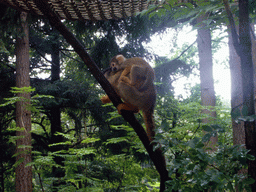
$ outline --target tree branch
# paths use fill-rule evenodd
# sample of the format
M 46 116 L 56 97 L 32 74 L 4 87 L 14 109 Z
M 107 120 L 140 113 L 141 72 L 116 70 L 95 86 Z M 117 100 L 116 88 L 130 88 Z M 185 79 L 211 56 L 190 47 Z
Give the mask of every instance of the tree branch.
M 229 0 L 223 0 L 223 2 L 225 7 L 225 11 L 226 9 L 227 14 L 230 24 L 231 28 L 231 32 L 234 45 L 234 47 L 238 55 L 240 55 L 240 48 L 239 37 L 236 30 L 236 27 L 232 12 L 231 11 L 228 1 Z
M 196 39 L 195 41 L 184 50 L 183 50 L 179 56 L 172 60 L 177 60 L 189 49 L 198 41 Z

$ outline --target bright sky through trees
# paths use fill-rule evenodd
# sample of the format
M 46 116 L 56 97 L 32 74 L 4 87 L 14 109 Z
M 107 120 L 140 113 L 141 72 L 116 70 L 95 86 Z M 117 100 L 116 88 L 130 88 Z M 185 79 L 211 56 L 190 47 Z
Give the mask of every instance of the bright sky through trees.
M 220 95 L 221 99 L 225 101 L 230 101 L 231 94 L 230 91 L 231 90 L 230 75 L 228 60 L 229 55 L 227 33 L 222 33 L 224 32 L 220 30 L 216 30 L 213 34 L 213 41 L 217 37 L 224 37 L 219 45 L 219 47 L 213 54 L 213 73 L 215 84 L 214 83 L 216 95 Z M 160 56 L 166 56 L 173 59 L 175 56 L 177 49 L 172 47 L 173 43 L 172 40 L 176 34 L 175 34 L 174 30 L 170 29 L 167 32 L 160 35 L 155 35 L 151 37 L 152 41 L 147 46 L 156 54 Z M 189 78 L 181 78 L 174 83 L 175 91 L 175 95 L 177 96 L 181 94 L 185 97 L 190 96 L 186 93 L 185 89 L 185 84 L 189 83 L 193 86 L 200 82 L 199 76 L 191 75 Z M 192 44 L 196 40 L 197 32 L 196 30 L 191 31 L 191 27 L 184 27 L 184 29 L 178 33 L 177 39 L 177 43 L 179 50 L 184 43 Z M 198 57 L 195 57 L 196 62 L 198 63 Z
M 230 101 L 231 96 L 230 89 L 231 91 L 230 74 L 228 60 L 229 53 L 227 41 L 228 42 L 227 33 L 223 33 L 219 30 L 215 30 L 213 35 L 213 39 L 216 37 L 220 37 L 227 36 L 220 41 L 219 48 L 213 55 L 213 62 L 214 64 L 213 69 L 215 84 L 214 83 L 216 95 L 221 97 L 225 101 L 231 102 Z M 177 41 L 177 46 L 180 51 L 177 55 L 177 48 L 173 47 L 173 39 L 175 38 L 176 34 L 174 29 L 169 29 L 164 33 L 152 36 L 151 39 L 152 40 L 149 44 L 145 45 L 155 54 L 162 56 L 166 56 L 172 59 L 178 56 L 182 52 L 181 48 L 184 43 L 186 43 L 189 45 L 196 41 L 197 31 L 192 29 L 191 27 L 184 27 L 183 30 L 178 32 Z M 189 88 L 189 86 L 194 86 L 200 83 L 199 72 L 200 71 L 196 71 L 197 75 L 190 75 L 189 78 L 183 77 L 174 82 L 175 92 L 175 96 L 182 95 L 184 98 L 190 96 L 186 92 L 185 87 Z M 49 76 L 48 74 L 39 75 L 41 78 L 45 78 Z M 197 63 L 199 62 L 198 57 L 193 58 Z M 49 55 L 46 57 L 51 60 Z M 194 46 L 197 46 L 195 42 Z

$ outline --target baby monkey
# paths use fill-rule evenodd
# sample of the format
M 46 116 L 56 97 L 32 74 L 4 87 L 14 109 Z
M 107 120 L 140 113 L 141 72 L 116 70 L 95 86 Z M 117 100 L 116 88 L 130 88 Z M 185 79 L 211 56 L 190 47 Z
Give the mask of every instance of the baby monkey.
M 138 112 L 137 108 L 142 111 L 146 127 L 148 137 L 151 142 L 155 135 L 154 128 L 155 128 L 153 115 L 156 99 L 156 92 L 155 87 L 153 83 L 154 79 L 154 71 L 150 65 L 146 61 L 141 58 L 137 57 L 127 59 L 122 55 L 117 55 L 111 59 L 110 64 L 112 71 L 108 71 L 105 76 L 110 82 L 119 95 L 124 101 L 124 103 L 119 105 L 117 108 L 121 115 L 122 110 L 129 110 L 134 112 Z M 101 98 L 103 103 L 111 102 L 107 96 Z
M 142 91 L 153 85 L 153 82 L 155 77 L 153 68 L 144 60 L 142 58 L 136 57 L 127 59 L 122 55 L 118 55 L 113 58 L 112 58 L 110 62 L 110 66 L 114 72 L 122 70 L 123 71 L 120 77 L 120 81 L 126 82 L 132 86 L 134 86 L 140 91 Z M 127 75 L 130 74 L 129 76 Z
M 105 78 L 106 76 L 106 78 L 110 83 L 115 90 L 117 94 L 121 97 L 119 93 L 118 86 L 119 82 L 119 78 L 120 78 L 122 71 L 120 71 L 122 70 L 113 72 L 111 68 L 106 69 L 104 72 L 103 71 Z M 139 111 L 138 107 L 136 107 L 128 103 L 125 103 L 126 109 L 127 110 L 131 111 L 135 113 L 138 113 Z M 102 103 L 110 103 L 111 101 L 107 95 L 106 95 L 101 98 Z M 120 114 L 121 114 L 120 110 L 119 113 Z

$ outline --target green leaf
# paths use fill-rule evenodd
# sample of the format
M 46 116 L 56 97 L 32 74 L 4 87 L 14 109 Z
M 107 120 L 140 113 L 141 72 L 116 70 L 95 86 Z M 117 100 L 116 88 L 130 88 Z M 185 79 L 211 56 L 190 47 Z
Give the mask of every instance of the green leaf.
M 34 148 L 32 146 L 26 145 L 19 145 L 18 148 L 24 148 L 22 149 L 29 148 Z
M 248 154 L 246 156 L 248 160 L 253 161 L 255 160 L 255 157 L 253 155 L 249 154 Z
M 20 93 L 30 93 L 35 91 L 35 88 L 33 88 L 30 86 L 28 87 L 20 87 L 22 88 L 15 87 L 11 87 L 12 90 L 10 91 L 15 94 Z
M 53 99 L 54 97 L 55 96 L 47 95 L 41 95 L 37 94 L 33 96 L 32 95 L 31 99 L 39 99 L 44 98 Z
M 92 148 L 86 148 L 76 149 L 70 148 L 68 152 L 72 153 L 70 154 L 76 154 L 74 155 L 80 156 L 92 154 L 95 154 L 96 153 L 96 149 Z
M 29 154 L 30 152 L 30 150 L 23 150 L 19 152 L 14 154 L 12 157 L 16 157 L 22 154 Z
M 161 145 L 158 143 L 153 146 L 153 151 L 157 151 L 156 150 L 161 148 Z
M 241 165 L 246 165 L 247 163 L 247 158 L 246 160 L 245 156 L 239 156 L 238 159 Z
M 10 54 L 8 50 L 6 48 L 1 38 L 0 40 L 0 52 L 8 54 Z
M 162 4 L 163 8 L 167 9 L 165 10 L 170 10 L 171 8 L 171 6 L 167 4 L 163 4 L 163 6 Z
M 106 145 L 110 144 L 114 144 L 122 142 L 128 142 L 127 138 L 125 137 L 117 137 L 119 138 L 114 138 L 108 139 L 105 143 Z
M 99 138 L 87 138 L 81 142 L 83 144 L 94 143 L 100 140 Z
M 16 168 L 17 167 L 24 161 L 24 158 L 20 158 L 15 162 L 16 163 L 12 166 Z
M 189 164 L 187 167 L 188 170 L 193 170 L 194 169 L 196 165 L 194 164 Z
M 167 131 L 170 129 L 170 125 L 167 121 L 167 120 L 164 119 L 161 123 L 161 126 L 160 126 L 162 130 Z
M 102 188 L 98 187 L 86 187 L 85 190 L 85 192 L 103 192 L 104 190 Z
M 246 184 L 250 185 L 254 183 L 256 181 L 252 178 L 246 178 L 243 182 Z
M 232 184 L 229 182 L 227 185 L 227 187 L 230 191 L 234 191 Z
M 211 126 L 207 125 L 204 125 L 203 124 L 202 129 L 207 132 L 212 132 L 213 130 Z
M 202 142 L 208 142 L 210 139 L 212 135 L 213 134 L 208 133 L 206 134 L 202 137 Z
M 195 142 L 193 138 L 192 140 L 188 141 L 188 146 L 192 148 L 196 147 L 195 146 Z
M 51 147 L 54 146 L 67 145 L 71 145 L 72 144 L 71 141 L 64 141 L 66 142 L 62 142 L 50 144 L 47 146 Z
M 13 97 L 9 98 L 4 98 L 4 100 L 8 101 L 0 105 L 0 107 L 4 107 L 10 105 L 12 105 L 19 101 L 22 101 L 23 100 L 24 102 L 25 98 L 23 97 Z
M 223 130 L 221 126 L 217 124 L 213 124 L 212 126 L 211 124 L 211 128 L 213 128 L 215 130 L 219 131 Z
M 250 122 L 254 122 L 255 118 L 254 116 L 246 116 L 242 117 L 239 117 L 238 119 L 239 121 Z
M 75 139 L 74 135 L 70 134 L 63 133 L 59 132 L 56 132 L 55 135 L 58 136 L 60 135 L 68 140 L 72 141 L 76 140 Z
M 185 7 L 186 6 L 189 8 L 193 9 L 194 7 L 195 6 L 191 3 L 185 3 Z

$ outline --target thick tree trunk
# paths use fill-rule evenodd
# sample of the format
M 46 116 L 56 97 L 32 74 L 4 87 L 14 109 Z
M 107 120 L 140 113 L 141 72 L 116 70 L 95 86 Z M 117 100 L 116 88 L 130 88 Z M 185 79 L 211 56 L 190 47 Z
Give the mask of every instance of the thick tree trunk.
M 54 38 L 52 44 L 52 51 L 51 55 L 52 59 L 51 72 L 51 78 L 52 82 L 59 80 L 60 80 L 60 54 L 59 56 L 60 52 L 60 47 L 59 36 L 58 31 L 54 30 L 53 31 Z
M 197 40 L 199 56 L 200 73 L 201 89 L 201 104 L 204 106 L 210 107 L 210 106 L 214 107 L 216 102 L 214 87 L 213 72 L 212 52 L 211 41 L 211 33 L 210 29 L 206 28 L 205 24 L 202 23 L 203 19 L 204 21 L 205 16 L 202 16 L 197 19 L 197 21 L 199 24 L 200 28 L 198 30 L 198 35 Z M 216 112 L 214 111 L 208 110 L 206 109 L 202 111 L 203 113 L 208 115 L 211 117 L 216 118 Z M 213 145 L 217 144 L 218 139 L 216 135 L 215 137 L 211 137 L 209 147 L 213 148 Z M 203 118 L 203 123 L 209 123 L 209 119 L 208 118 L 204 119 Z
M 240 57 L 238 56 L 234 47 L 233 41 L 231 33 L 231 28 L 229 24 L 228 28 L 228 32 L 229 36 L 228 35 L 229 41 L 228 43 L 229 47 L 229 58 L 231 77 L 231 106 L 232 112 L 239 110 L 241 112 L 243 104 L 242 85 L 242 77 L 241 66 Z M 245 144 L 245 137 L 244 122 L 240 122 L 240 123 L 235 122 L 236 119 L 232 118 L 233 138 L 233 143 L 234 145 L 241 144 Z
M 255 22 L 251 24 L 251 35 L 252 51 L 252 59 L 253 63 L 254 77 L 254 98 L 256 98 L 256 72 L 255 74 L 256 70 L 256 42 L 255 27 L 256 22 Z M 256 100 L 254 100 L 254 107 L 256 103 Z M 256 112 L 256 107 L 255 109 L 255 114 Z
M 54 29 L 52 33 L 54 37 L 51 45 L 52 47 L 51 56 L 52 60 L 51 71 L 51 79 L 52 83 L 53 83 L 60 80 L 60 51 L 59 32 Z M 60 135 L 54 135 L 58 132 L 62 133 L 61 120 L 61 110 L 60 106 L 57 104 L 51 108 L 50 111 L 51 132 L 51 143 L 59 143 L 63 141 L 63 137 Z M 61 168 L 54 167 L 52 171 L 53 171 L 53 177 L 60 178 L 61 178 L 65 176 L 65 170 Z M 54 157 L 54 161 L 59 165 L 64 166 L 64 162 L 63 164 L 64 159 L 61 157 Z M 61 179 L 57 180 L 53 184 L 54 189 L 51 190 L 55 191 L 58 191 L 57 188 L 62 182 Z M 51 147 L 51 151 L 55 152 L 61 150 L 63 146 L 56 145 L 58 146 L 53 146 Z
M 231 78 L 231 113 L 233 113 L 236 111 L 240 111 L 240 115 L 242 112 L 243 102 L 242 79 L 241 64 L 240 57 L 237 55 L 236 50 L 234 47 L 234 45 L 231 32 L 231 27 L 232 26 L 228 25 L 228 35 L 229 55 L 229 59 Z M 242 121 L 238 123 L 237 121 L 236 123 L 237 117 L 232 117 L 233 140 L 233 145 L 245 145 L 245 133 L 244 122 Z M 247 169 L 243 169 L 239 171 L 240 173 L 247 174 Z M 236 191 L 239 192 L 238 187 L 237 185 L 236 187 Z
M 247 120 L 248 116 L 252 117 L 255 113 L 254 100 L 254 93 L 253 70 L 253 66 L 251 50 L 250 26 L 249 19 L 249 0 L 239 0 L 239 40 L 236 31 L 233 17 L 227 0 L 223 0 L 228 16 L 231 25 L 232 37 L 237 53 L 241 60 L 242 81 L 243 99 L 243 112 L 244 120 L 245 136 L 246 148 L 250 150 L 250 154 L 256 156 L 256 142 L 255 119 L 253 122 L 251 117 Z M 248 161 L 248 174 L 256 181 L 256 161 Z M 251 185 L 252 191 L 256 191 L 256 182 Z
M 16 125 L 20 130 L 21 128 L 24 130 L 17 131 L 16 136 L 20 138 L 17 140 L 17 144 L 16 153 L 17 154 L 16 161 L 19 163 L 16 169 L 16 192 L 32 192 L 32 166 L 26 166 L 26 164 L 31 162 L 31 111 L 29 110 L 30 100 L 30 93 L 20 93 L 16 96 L 25 98 L 24 100 L 17 102 L 16 107 Z M 16 70 L 16 86 L 19 88 L 26 87 L 30 87 L 29 66 L 29 45 L 28 30 L 27 13 L 23 12 L 20 15 L 21 21 L 21 25 L 19 35 L 21 36 L 17 37 L 16 50 L 16 55 L 17 59 Z
M 255 114 L 254 99 L 254 91 L 253 70 L 253 66 L 251 50 L 250 24 L 249 19 L 249 0 L 239 0 L 239 30 L 240 50 L 240 54 L 242 70 L 242 74 L 243 96 L 243 101 L 244 107 L 247 112 L 246 116 L 251 116 Z M 245 121 L 246 148 L 250 150 L 250 152 L 253 156 L 256 156 L 256 137 L 255 124 L 255 120 L 253 121 Z M 256 180 L 256 161 L 248 161 L 248 173 L 252 178 Z M 250 186 L 252 187 L 252 191 L 256 191 L 256 182 Z
M 59 51 L 60 49 L 59 36 L 58 32 L 54 31 L 53 32 L 55 37 L 52 44 L 52 51 L 51 55 L 52 59 L 51 72 L 51 80 L 53 84 L 56 81 L 60 80 L 60 60 Z M 61 123 L 61 113 L 60 108 L 57 104 L 56 106 L 52 107 L 50 111 L 51 117 L 50 116 L 51 127 L 51 131 L 52 143 L 57 143 L 62 141 L 61 138 L 61 136 L 56 136 L 54 135 L 58 132 L 62 132 Z
M 243 90 L 243 97 L 244 103 L 248 108 L 248 115 L 252 115 L 255 113 L 254 110 L 254 98 L 253 67 L 251 49 L 250 27 L 249 18 L 249 13 L 248 0 L 239 0 L 239 30 L 240 50 L 240 54 L 242 69 Z

